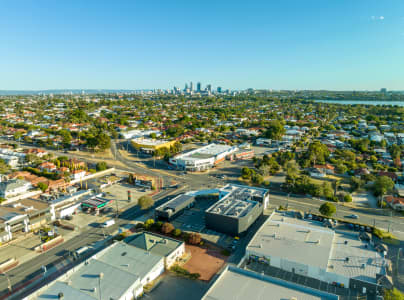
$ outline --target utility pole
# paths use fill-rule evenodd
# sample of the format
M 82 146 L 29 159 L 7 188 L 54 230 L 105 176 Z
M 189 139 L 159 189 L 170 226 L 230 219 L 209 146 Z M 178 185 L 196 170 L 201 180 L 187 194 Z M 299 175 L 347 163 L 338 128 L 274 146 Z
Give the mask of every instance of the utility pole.
M 5 276 L 7 279 L 8 285 L 8 289 L 11 294 L 12 291 L 12 285 L 9 277 L 7 273 L 3 272 L 1 274 Z
M 118 202 L 116 201 L 118 201 L 116 197 L 115 201 L 116 205 L 116 217 L 115 217 L 117 220 L 118 216 Z

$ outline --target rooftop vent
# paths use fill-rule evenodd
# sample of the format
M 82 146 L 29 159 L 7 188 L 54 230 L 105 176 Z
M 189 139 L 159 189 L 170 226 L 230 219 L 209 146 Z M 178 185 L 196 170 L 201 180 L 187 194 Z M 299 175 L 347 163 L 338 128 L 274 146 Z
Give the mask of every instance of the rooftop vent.
M 346 257 L 345 260 L 347 263 L 349 261 L 349 257 Z
M 345 239 L 344 244 L 347 245 L 348 243 L 347 239 L 346 241 Z
M 64 298 L 64 294 L 61 292 L 59 292 L 58 295 L 58 299 L 63 299 Z
M 362 269 L 364 269 L 366 265 L 365 263 L 362 263 L 361 266 Z
M 124 256 L 128 253 L 126 252 L 124 252 L 120 255 L 123 256 Z

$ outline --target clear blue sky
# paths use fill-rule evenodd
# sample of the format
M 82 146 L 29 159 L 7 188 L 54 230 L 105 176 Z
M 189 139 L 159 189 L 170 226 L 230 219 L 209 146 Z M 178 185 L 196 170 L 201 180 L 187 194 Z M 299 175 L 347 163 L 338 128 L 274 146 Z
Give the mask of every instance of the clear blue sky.
M 111 88 L 139 89 L 144 88 L 171 88 L 175 85 L 182 87 L 186 81 L 209 83 L 226 88 L 319 89 L 378 89 L 382 87 L 404 90 L 404 0 L 288 0 L 238 1 L 234 0 L 198 1 L 155 0 L 103 1 L 82 0 L 72 1 L 19 0 L 0 2 L 0 89 Z

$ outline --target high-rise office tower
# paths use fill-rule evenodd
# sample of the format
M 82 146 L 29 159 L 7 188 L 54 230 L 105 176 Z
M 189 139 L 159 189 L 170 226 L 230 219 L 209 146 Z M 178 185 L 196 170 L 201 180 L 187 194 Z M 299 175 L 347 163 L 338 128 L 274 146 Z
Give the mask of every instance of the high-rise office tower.
M 190 91 L 193 91 L 193 82 L 190 82 Z
M 186 91 L 188 89 L 188 85 L 189 84 L 185 83 L 185 87 L 184 90 Z
M 197 84 L 197 92 L 200 92 L 201 90 L 201 84 L 199 81 Z
M 217 93 L 222 93 L 222 88 L 221 87 L 217 87 Z
M 207 90 L 207 91 L 211 92 L 212 87 L 211 84 L 208 84 L 206 88 Z

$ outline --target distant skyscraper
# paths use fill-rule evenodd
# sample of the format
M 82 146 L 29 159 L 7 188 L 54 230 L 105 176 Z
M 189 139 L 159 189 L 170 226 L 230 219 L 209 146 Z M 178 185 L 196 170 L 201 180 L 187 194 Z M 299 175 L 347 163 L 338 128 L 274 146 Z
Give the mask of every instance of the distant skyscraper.
M 199 81 L 197 84 L 197 92 L 200 92 L 201 90 L 201 84 Z
M 207 91 L 211 92 L 212 87 L 211 84 L 208 84 L 206 88 L 207 90 Z
M 385 88 L 381 88 L 380 92 L 382 93 L 386 93 L 387 91 L 387 89 Z
M 184 90 L 186 91 L 188 88 L 188 84 L 186 82 Z
M 190 91 L 193 91 L 193 82 L 190 82 Z
M 222 93 L 222 88 L 221 87 L 217 87 L 217 93 Z

